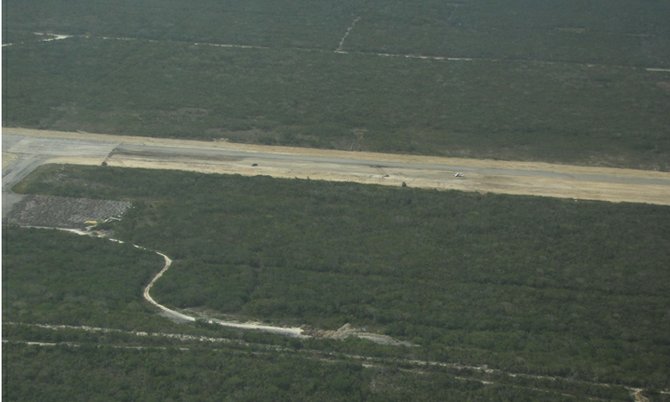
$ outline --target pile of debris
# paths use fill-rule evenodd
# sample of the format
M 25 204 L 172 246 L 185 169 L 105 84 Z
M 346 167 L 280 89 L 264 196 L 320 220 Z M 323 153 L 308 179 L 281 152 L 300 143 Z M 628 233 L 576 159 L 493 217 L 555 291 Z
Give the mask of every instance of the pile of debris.
M 67 228 L 82 228 L 118 219 L 131 207 L 131 202 L 121 201 L 101 200 L 52 196 L 28 195 L 15 205 L 7 217 L 7 223 L 23 226 L 58 227 Z
M 416 346 L 416 345 L 406 341 L 401 341 L 393 338 L 387 335 L 383 335 L 369 332 L 355 328 L 348 323 L 347 323 L 335 331 L 331 330 L 315 330 L 307 331 L 307 335 L 317 338 L 326 338 L 342 340 L 350 337 L 354 337 L 368 340 L 377 344 L 399 346 Z

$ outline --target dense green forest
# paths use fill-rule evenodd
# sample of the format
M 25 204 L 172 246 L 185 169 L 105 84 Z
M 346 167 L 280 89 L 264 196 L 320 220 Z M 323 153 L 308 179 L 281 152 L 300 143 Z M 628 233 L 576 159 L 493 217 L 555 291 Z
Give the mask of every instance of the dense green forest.
M 670 294 L 670 209 L 664 207 L 421 190 L 295 180 L 194 174 L 181 172 L 62 166 L 47 166 L 29 177 L 17 190 L 63 195 L 133 200 L 134 206 L 114 230 L 121 238 L 163 251 L 175 259 L 174 266 L 156 286 L 155 297 L 170 306 L 212 310 L 238 317 L 333 329 L 347 322 L 420 345 L 416 352 L 425 358 L 480 364 L 521 372 L 551 374 L 590 380 L 667 387 L 670 321 L 667 311 Z
M 11 0 L 3 2 L 3 42 L 27 40 L 23 32 L 53 32 L 78 35 L 125 37 L 161 40 L 225 43 L 283 48 L 290 47 L 334 50 L 354 19 L 358 19 L 346 42 L 345 50 L 439 55 L 455 57 L 502 58 L 645 66 L 670 66 L 670 30 L 667 23 L 670 7 L 666 1 L 654 0 L 634 4 L 624 0 L 594 0 L 586 4 L 575 0 L 549 1 L 512 0 L 500 1 L 469 0 L 456 2 L 436 0 L 395 1 L 381 0 L 309 1 L 266 0 L 240 1 L 195 0 L 187 4 L 174 0 L 117 0 L 93 3 L 85 0 Z
M 370 2 L 371 8 L 360 13 L 361 18 L 347 41 L 348 47 L 355 50 L 497 59 L 539 60 L 574 63 L 614 64 L 640 66 L 670 66 L 670 29 L 665 21 L 670 13 L 670 5 L 662 0 L 633 3 L 625 0 L 595 0 L 586 3 L 574 0 L 549 1 L 541 0 L 470 1 L 450 2 L 435 0 L 410 2 L 377 0 Z
M 312 401 L 316 400 L 339 401 L 401 401 L 412 400 L 435 401 L 480 401 L 503 400 L 528 401 L 576 401 L 582 398 L 566 391 L 537 389 L 530 385 L 487 385 L 428 370 L 414 372 L 395 368 L 364 367 L 360 365 L 343 362 L 324 362 L 314 359 L 277 352 L 269 355 L 203 348 L 187 350 L 148 348 L 138 350 L 90 345 L 76 348 L 65 346 L 41 347 L 10 344 L 3 347 L 3 400 L 76 401 L 138 400 L 149 401 L 205 400 L 218 401 Z M 619 391 L 601 391 L 599 395 L 612 400 L 627 400 L 627 393 Z
M 205 0 L 189 3 L 156 0 L 108 2 L 14 0 L 3 2 L 5 39 L 15 44 L 3 48 L 3 125 L 68 130 L 205 139 L 227 138 L 234 141 L 345 149 L 565 162 L 669 170 L 670 150 L 667 71 L 647 71 L 646 67 L 670 67 L 670 38 L 667 1 L 650 1 L 632 6 L 628 1 L 561 2 L 513 0 L 503 2 L 379 1 L 222 2 Z M 440 61 L 378 56 L 378 52 L 475 58 L 471 61 Z M 31 33 L 43 31 L 76 35 L 69 39 L 47 42 Z M 348 54 L 333 53 L 352 21 L 357 21 L 343 45 Z M 227 48 L 201 45 L 205 42 L 259 46 L 255 48 Z M 108 37 L 131 37 L 139 40 L 113 40 Z
M 21 32 L 50 32 L 104 36 L 197 42 L 232 43 L 251 45 L 280 47 L 335 48 L 346 27 L 350 24 L 358 0 L 328 1 L 276 1 L 268 0 L 238 1 L 198 0 L 187 3 L 174 0 L 116 0 L 92 3 L 85 0 L 65 0 L 45 1 L 41 0 L 13 1 L 3 1 L 3 42 L 14 42 L 22 37 L 14 38 Z
M 401 354 L 381 353 L 359 341 L 295 341 L 254 333 L 239 333 L 209 326 L 177 324 L 156 315 L 141 299 L 141 290 L 149 273 L 160 263 L 153 254 L 127 245 L 50 230 L 22 229 L 5 225 L 3 234 L 3 399 L 8 401 L 189 400 L 409 400 L 484 400 L 499 399 L 564 401 L 577 400 L 586 395 L 614 400 L 627 400 L 629 391 L 622 387 L 604 387 L 570 381 L 512 377 L 469 370 L 411 365 Z M 340 353 L 344 351 L 367 354 L 366 359 Z
M 72 325 L 85 325 L 133 329 L 174 329 L 179 327 L 155 316 L 155 312 L 144 303 L 141 294 L 143 288 L 162 266 L 164 260 L 155 254 L 137 249 L 129 245 L 115 244 L 103 239 L 96 239 L 53 230 L 21 229 L 9 226 L 3 228 L 2 268 L 3 322 L 23 322 Z
M 630 400 L 638 386 L 651 401 L 670 399 L 670 207 L 592 202 L 294 180 L 114 168 L 49 165 L 41 168 L 14 189 L 19 192 L 132 201 L 133 206 L 121 221 L 101 226 L 126 244 L 55 231 L 2 226 L 2 397 L 7 400 L 231 400 L 514 401 Z M 343 0 L 193 0 L 10 0 L 2 2 L 3 126 L 372 151 L 553 162 L 670 170 L 670 2 L 663 0 L 504 0 Z M 414 346 L 379 345 L 362 339 L 295 338 L 226 328 L 204 322 L 180 323 L 167 319 L 142 299 L 142 290 L 164 262 L 153 250 L 161 250 L 175 261 L 151 292 L 159 302 L 190 313 L 303 327 L 307 332 L 336 329 L 347 323 L 363 330 L 389 336 Z

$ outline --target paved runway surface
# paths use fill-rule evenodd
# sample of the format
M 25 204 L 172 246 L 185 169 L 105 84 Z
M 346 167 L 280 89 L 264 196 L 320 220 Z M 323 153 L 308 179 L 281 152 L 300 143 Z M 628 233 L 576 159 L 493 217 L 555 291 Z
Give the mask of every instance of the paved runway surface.
M 670 173 L 664 172 L 577 166 L 542 163 L 484 160 L 340 151 L 213 142 L 178 140 L 83 133 L 57 132 L 15 128 L 3 128 L 3 217 L 16 196 L 7 191 L 40 164 L 49 162 L 99 165 L 104 161 L 111 166 L 185 170 L 209 173 L 225 173 L 293 178 L 304 178 L 399 186 L 403 184 L 413 187 L 530 195 L 618 202 L 634 202 L 670 205 Z M 455 172 L 461 172 L 464 177 L 454 177 Z

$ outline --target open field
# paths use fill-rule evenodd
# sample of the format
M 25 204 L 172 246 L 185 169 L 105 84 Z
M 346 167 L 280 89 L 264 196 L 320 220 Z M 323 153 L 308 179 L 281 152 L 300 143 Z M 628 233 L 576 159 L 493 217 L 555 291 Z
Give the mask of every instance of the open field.
M 346 322 L 420 345 L 418 352 L 426 358 L 480 364 L 526 373 L 569 376 L 589 381 L 617 382 L 667 388 L 667 312 L 670 257 L 668 207 L 569 201 L 366 186 L 351 184 L 209 175 L 178 172 L 104 168 L 52 166 L 41 169 L 21 185 L 22 191 L 133 201 L 135 206 L 114 228 L 119 238 L 162 251 L 174 259 L 173 268 L 154 286 L 154 297 L 168 305 L 213 314 L 334 330 Z
M 570 163 L 666 170 L 670 159 L 669 106 L 670 59 L 666 1 L 651 1 L 632 7 L 627 1 L 590 2 L 596 13 L 577 2 L 455 2 L 320 2 L 270 2 L 263 0 L 228 5 L 204 0 L 184 11 L 182 3 L 157 1 L 96 3 L 29 1 L 4 2 L 6 39 L 14 44 L 4 48 L 4 125 L 151 136 L 208 139 L 227 138 L 231 141 L 356 150 Z M 27 39 L 31 32 L 71 35 L 64 39 L 42 35 Z

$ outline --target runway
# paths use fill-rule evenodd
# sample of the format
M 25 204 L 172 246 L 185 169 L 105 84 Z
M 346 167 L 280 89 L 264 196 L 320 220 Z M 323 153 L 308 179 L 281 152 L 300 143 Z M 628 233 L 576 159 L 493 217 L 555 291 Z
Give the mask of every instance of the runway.
M 265 175 L 273 177 L 355 182 L 360 183 L 424 188 L 552 197 L 615 202 L 628 202 L 670 205 L 670 172 L 665 172 L 567 165 L 536 162 L 520 162 L 374 153 L 241 144 L 236 143 L 196 141 L 74 132 L 62 132 L 3 127 L 3 217 L 6 209 L 4 204 L 10 197 L 9 188 L 42 163 L 65 163 L 114 166 L 135 168 L 169 169 L 211 173 L 239 174 L 248 176 Z M 454 177 L 455 172 L 461 172 L 463 177 Z

